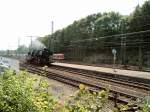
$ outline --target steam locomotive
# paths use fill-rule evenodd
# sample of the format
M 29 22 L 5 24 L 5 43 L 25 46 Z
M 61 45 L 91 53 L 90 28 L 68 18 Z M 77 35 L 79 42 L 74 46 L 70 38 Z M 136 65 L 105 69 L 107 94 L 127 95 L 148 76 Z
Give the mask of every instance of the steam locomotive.
M 26 59 L 27 63 L 29 63 L 41 65 L 48 65 L 52 63 L 52 57 L 53 53 L 49 50 L 47 48 L 43 48 L 45 49 L 35 50 L 28 52 L 28 56 L 27 54 Z

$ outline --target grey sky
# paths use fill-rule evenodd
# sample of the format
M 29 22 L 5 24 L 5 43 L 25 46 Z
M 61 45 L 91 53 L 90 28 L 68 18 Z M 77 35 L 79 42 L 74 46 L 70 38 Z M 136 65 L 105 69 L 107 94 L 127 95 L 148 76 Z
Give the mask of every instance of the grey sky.
M 132 12 L 137 4 L 141 4 L 146 0 L 0 0 L 0 50 L 3 49 L 14 49 L 17 47 L 18 43 L 18 38 L 20 38 L 20 44 L 24 44 L 28 45 L 30 41 L 29 37 L 25 37 L 28 36 L 43 36 L 51 33 L 51 22 L 53 19 L 54 23 L 54 30 L 62 29 L 63 28 L 70 24 L 75 20 L 77 20 L 91 14 L 101 12 L 115 11 L 120 13 L 126 15 Z

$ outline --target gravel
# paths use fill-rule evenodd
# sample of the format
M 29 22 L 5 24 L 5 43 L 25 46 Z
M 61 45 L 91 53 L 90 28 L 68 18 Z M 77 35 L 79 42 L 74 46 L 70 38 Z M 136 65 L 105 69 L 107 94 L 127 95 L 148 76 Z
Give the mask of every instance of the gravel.
M 45 77 L 45 78 L 50 86 L 49 88 L 49 92 L 53 94 L 52 95 L 56 97 L 56 99 L 58 99 L 62 102 L 66 101 L 67 100 L 69 96 L 74 95 L 74 93 L 79 89 L 77 88 L 72 86 L 64 83 L 62 83 L 58 81 L 51 79 Z

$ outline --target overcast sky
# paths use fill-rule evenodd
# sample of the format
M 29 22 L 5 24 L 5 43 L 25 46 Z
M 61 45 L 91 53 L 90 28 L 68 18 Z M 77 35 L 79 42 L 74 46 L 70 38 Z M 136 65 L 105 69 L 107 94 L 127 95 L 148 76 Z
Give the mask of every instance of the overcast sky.
M 24 44 L 28 45 L 30 41 L 30 38 L 25 36 L 43 36 L 51 33 L 51 22 L 53 19 L 54 23 L 54 31 L 61 29 L 72 23 L 75 20 L 86 17 L 88 15 L 100 12 L 105 12 L 114 11 L 119 12 L 124 15 L 128 15 L 129 14 L 134 10 L 136 5 L 139 3 L 140 4 L 144 4 L 142 3 L 146 0 L 0 0 L 0 50 L 5 49 L 14 49 L 17 47 L 18 43 L 18 38 L 20 38 L 20 44 Z

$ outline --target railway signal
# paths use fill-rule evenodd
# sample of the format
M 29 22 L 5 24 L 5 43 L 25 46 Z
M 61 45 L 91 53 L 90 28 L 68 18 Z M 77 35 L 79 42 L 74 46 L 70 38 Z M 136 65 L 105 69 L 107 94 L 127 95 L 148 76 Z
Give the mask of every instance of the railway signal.
M 113 59 L 113 64 L 114 72 L 116 72 L 115 67 L 116 60 L 116 56 L 117 52 L 116 49 L 112 49 Z

